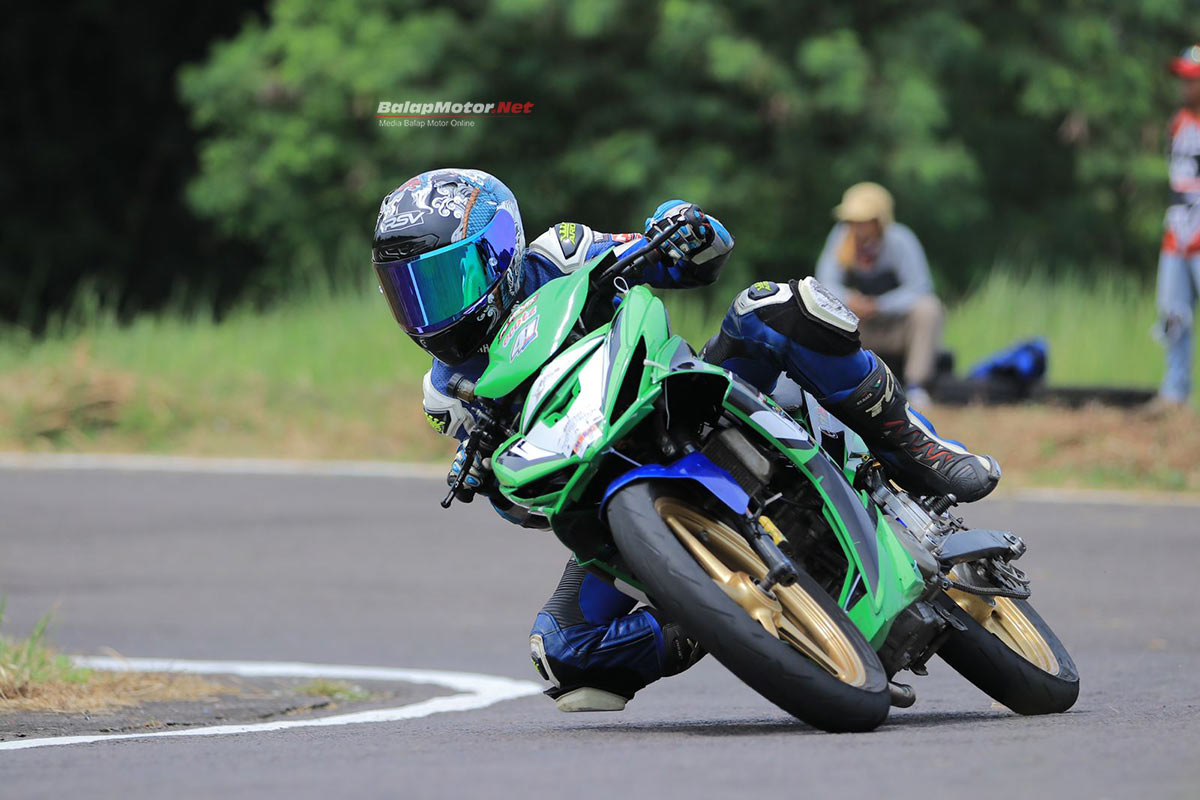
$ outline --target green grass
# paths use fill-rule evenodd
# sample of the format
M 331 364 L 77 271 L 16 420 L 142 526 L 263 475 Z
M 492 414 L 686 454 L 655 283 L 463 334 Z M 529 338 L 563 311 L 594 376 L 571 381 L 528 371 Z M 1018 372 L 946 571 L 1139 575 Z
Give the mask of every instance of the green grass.
M 362 428 L 385 428 L 399 407 L 420 405 L 419 377 L 428 366 L 427 358 L 405 338 L 379 296 L 362 293 L 315 298 L 284 305 L 263 313 L 237 312 L 216 323 L 209 318 L 174 315 L 145 316 L 124 327 L 103 314 L 39 340 L 12 331 L 0 337 L 0 440 L 8 417 L 11 440 L 0 446 L 47 446 L 69 449 L 104 447 L 162 452 L 185 448 L 207 452 L 232 448 L 240 454 L 253 454 L 258 433 L 277 441 L 353 420 Z M 85 412 L 114 394 L 121 407 L 117 417 Z M 423 457 L 437 447 L 416 438 L 406 445 Z M 325 431 L 326 440 L 350 435 L 343 431 Z M 382 446 L 370 456 L 385 457 L 387 449 Z
M 323 388 L 390 381 L 399 371 L 407 375 L 418 373 L 425 358 L 411 345 L 389 316 L 385 302 L 373 295 L 344 294 L 295 302 L 263 313 L 239 311 L 217 323 L 205 316 L 144 316 L 125 326 L 118 325 L 111 316 L 100 314 L 88 320 L 60 326 L 60 332 L 39 341 L 12 331 L 0 337 L 0 374 L 24 366 L 50 366 L 67 363 L 81 346 L 103 364 L 163 379 L 182 386 L 205 386 L 220 392 L 239 389 L 254 383 L 301 392 L 318 392 Z
M 419 377 L 429 364 L 425 355 L 402 335 L 378 294 L 365 292 L 310 298 L 260 313 L 240 311 L 219 322 L 176 314 L 145 316 L 126 326 L 93 310 L 38 340 L 15 331 L 0 332 L 0 448 L 98 449 L 272 455 L 310 455 L 412 458 L 443 458 L 447 447 L 421 427 Z M 982 357 L 1023 338 L 1042 334 L 1050 344 L 1050 381 L 1057 383 L 1154 387 L 1160 378 L 1164 355 L 1149 333 L 1155 313 L 1151 286 L 1128 278 L 1033 275 L 1025 279 L 1000 270 L 949 311 L 946 344 L 956 352 L 960 371 Z M 675 328 L 698 347 L 715 330 L 727 303 L 704 304 L 696 294 L 665 292 Z
M 74 666 L 68 657 L 51 652 L 47 645 L 46 636 L 52 614 L 46 613 L 36 624 L 27 638 L 15 638 L 0 634 L 0 699 L 6 700 L 24 696 L 34 687 L 48 683 L 86 683 L 92 671 Z M 0 625 L 3 621 L 5 603 L 0 600 Z
M 1048 382 L 1071 385 L 1103 384 L 1155 388 L 1161 379 L 1164 363 L 1164 351 L 1149 333 L 1157 317 L 1152 287 L 1129 277 L 1101 276 L 1086 280 L 1076 275 L 1053 277 L 1041 272 L 1023 278 L 1011 272 L 996 272 L 979 288 L 951 309 L 945 332 L 946 345 L 955 352 L 960 372 L 992 352 L 1022 339 L 1043 335 L 1049 342 Z
M 340 702 L 361 702 L 370 698 L 370 693 L 361 687 L 341 681 L 325 679 L 318 679 L 297 688 L 298 692 L 305 695 L 317 697 L 323 697 Z

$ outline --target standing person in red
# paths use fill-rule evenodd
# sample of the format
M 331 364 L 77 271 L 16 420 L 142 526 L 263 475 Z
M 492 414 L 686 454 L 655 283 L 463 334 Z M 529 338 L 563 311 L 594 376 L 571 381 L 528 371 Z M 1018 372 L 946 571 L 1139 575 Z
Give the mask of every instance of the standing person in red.
M 1169 178 L 1172 197 L 1165 219 L 1165 231 L 1160 256 L 1157 286 L 1157 302 L 1160 318 L 1157 334 L 1167 350 L 1166 369 L 1156 404 L 1160 408 L 1185 406 L 1191 393 L 1194 313 L 1197 298 L 1200 294 L 1200 43 L 1186 49 L 1170 63 L 1170 69 L 1180 80 L 1183 107 L 1173 117 L 1169 126 Z

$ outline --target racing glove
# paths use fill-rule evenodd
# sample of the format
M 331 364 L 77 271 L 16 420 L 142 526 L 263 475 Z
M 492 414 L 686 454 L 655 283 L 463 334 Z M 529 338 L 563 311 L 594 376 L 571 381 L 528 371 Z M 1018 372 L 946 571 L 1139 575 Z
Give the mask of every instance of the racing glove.
M 467 473 L 458 497 L 465 502 L 470 502 L 476 492 L 483 488 L 484 484 L 491 475 L 490 466 L 490 459 L 484 459 L 480 454 L 476 453 L 470 464 L 466 464 L 467 456 L 466 450 L 467 442 L 459 442 L 457 453 L 447 477 L 447 485 L 454 486 L 465 469 Z
M 704 223 L 684 225 L 661 246 L 663 253 L 675 264 L 686 261 L 698 266 L 726 254 L 733 248 L 733 238 L 719 221 L 701 212 Z M 660 205 L 653 216 L 646 220 L 646 234 L 649 238 L 670 225 L 696 206 L 678 200 L 672 200 Z

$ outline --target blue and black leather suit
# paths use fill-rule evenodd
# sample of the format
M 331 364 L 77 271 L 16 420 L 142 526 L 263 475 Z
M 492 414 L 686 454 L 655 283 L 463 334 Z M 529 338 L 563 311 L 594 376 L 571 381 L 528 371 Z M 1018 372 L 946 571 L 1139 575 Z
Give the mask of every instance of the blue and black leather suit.
M 628 697 L 654 680 L 677 671 L 656 610 L 644 607 L 635 610 L 636 601 L 615 589 L 609 581 L 580 567 L 572 557 L 551 597 L 536 617 L 531 634 L 535 665 L 560 691 L 588 685 Z M 720 333 L 709 342 L 705 356 L 742 376 L 761 390 L 770 392 L 782 372 L 818 397 L 834 401 L 853 392 L 876 367 L 875 357 L 860 347 L 853 316 L 848 316 L 849 324 L 831 325 L 819 309 L 801 302 L 801 284 L 794 281 L 789 284 L 757 283 L 737 295 L 722 323 Z M 578 223 L 559 223 L 534 240 L 525 253 L 521 298 L 609 249 L 646 246 L 641 234 L 600 234 Z M 471 426 L 470 409 L 450 397 L 446 382 L 457 372 L 476 379 L 486 367 L 485 354 L 453 367 L 435 361 L 424 382 L 426 412 L 435 428 L 463 440 Z M 686 258 L 675 263 L 665 258 L 645 270 L 642 281 L 656 288 L 687 288 L 714 282 L 734 240 L 717 220 L 710 217 L 723 252 L 698 264 Z M 672 200 L 659 207 L 647 226 L 681 204 Z

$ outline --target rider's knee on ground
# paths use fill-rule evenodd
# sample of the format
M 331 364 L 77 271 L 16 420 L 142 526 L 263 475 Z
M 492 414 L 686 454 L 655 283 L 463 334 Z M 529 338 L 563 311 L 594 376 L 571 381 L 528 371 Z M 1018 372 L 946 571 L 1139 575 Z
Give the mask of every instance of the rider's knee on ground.
M 536 670 L 558 690 L 569 690 L 583 686 L 598 688 L 627 697 L 662 676 L 659 623 L 644 609 L 632 610 L 636 602 L 577 564 L 573 557 L 568 563 L 556 589 L 536 618 L 531 633 L 531 654 Z
M 530 638 L 531 657 L 535 668 L 542 678 L 553 684 L 553 690 L 568 691 L 582 687 L 592 687 L 630 698 L 638 691 L 662 676 L 656 643 L 649 629 L 637 641 L 621 643 L 610 641 L 608 626 L 581 625 L 563 629 L 545 612 L 537 614 Z M 638 616 L 645 616 L 645 612 L 639 610 Z

